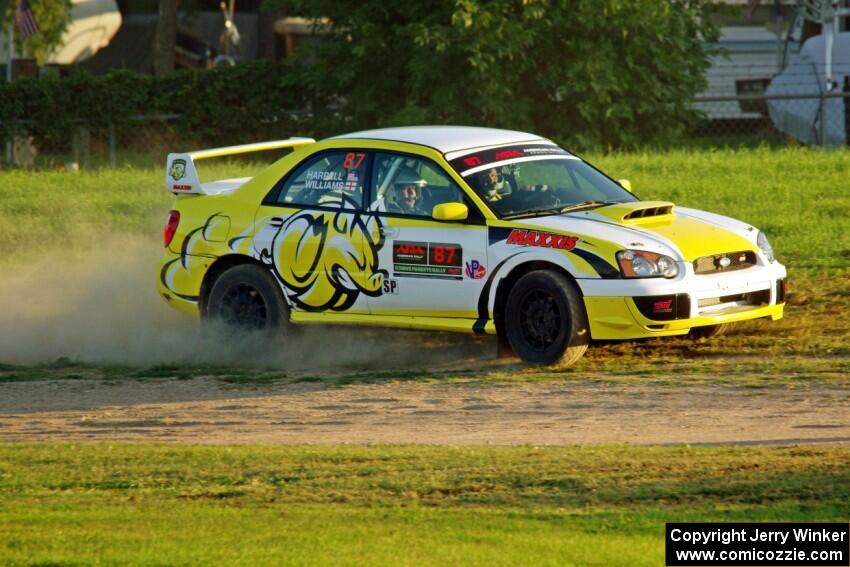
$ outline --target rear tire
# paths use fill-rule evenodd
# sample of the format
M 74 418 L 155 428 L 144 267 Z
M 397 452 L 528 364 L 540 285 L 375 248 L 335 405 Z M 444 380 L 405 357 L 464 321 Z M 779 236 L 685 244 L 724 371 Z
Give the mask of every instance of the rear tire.
M 279 286 L 269 271 L 258 265 L 248 264 L 233 267 L 225 271 L 215 282 L 212 287 L 202 323 L 203 327 L 213 326 L 229 333 L 254 332 L 270 335 L 278 333 L 289 325 L 289 310 Z
M 510 291 L 505 309 L 505 333 L 513 351 L 526 363 L 565 366 L 575 363 L 586 352 L 590 339 L 586 313 L 580 292 L 568 278 L 554 270 L 538 270 L 522 276 Z
M 716 325 L 711 325 L 692 328 L 689 333 L 689 337 L 696 340 L 699 339 L 706 339 L 723 335 L 728 330 L 729 324 L 718 324 Z

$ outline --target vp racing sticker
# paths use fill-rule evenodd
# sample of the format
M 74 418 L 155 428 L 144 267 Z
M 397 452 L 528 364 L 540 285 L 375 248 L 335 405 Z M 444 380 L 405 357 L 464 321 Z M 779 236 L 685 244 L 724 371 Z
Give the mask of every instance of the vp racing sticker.
M 472 260 L 465 263 L 465 272 L 467 277 L 471 279 L 481 279 L 485 277 L 487 272 L 486 267 L 477 260 Z

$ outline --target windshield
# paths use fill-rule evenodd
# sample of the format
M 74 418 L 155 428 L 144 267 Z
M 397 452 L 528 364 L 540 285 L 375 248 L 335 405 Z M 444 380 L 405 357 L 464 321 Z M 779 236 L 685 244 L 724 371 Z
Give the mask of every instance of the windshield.
M 639 200 L 618 184 L 588 164 L 558 148 L 549 155 L 518 157 L 521 149 L 496 155 L 510 154 L 513 159 L 480 163 L 471 168 L 461 160 L 455 160 L 452 164 L 476 192 L 501 217 L 517 215 L 556 214 L 571 206 L 586 204 L 588 208 L 614 202 L 629 202 Z

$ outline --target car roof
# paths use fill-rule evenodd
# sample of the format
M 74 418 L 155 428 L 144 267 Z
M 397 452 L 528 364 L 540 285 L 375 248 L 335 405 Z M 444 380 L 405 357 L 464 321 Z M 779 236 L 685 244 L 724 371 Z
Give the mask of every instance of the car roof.
M 552 143 L 548 140 L 533 134 L 517 131 L 478 127 L 456 126 L 416 126 L 367 130 L 336 136 L 329 139 L 359 139 L 382 140 L 417 144 L 433 148 L 444 154 L 472 149 L 520 143 L 537 142 Z

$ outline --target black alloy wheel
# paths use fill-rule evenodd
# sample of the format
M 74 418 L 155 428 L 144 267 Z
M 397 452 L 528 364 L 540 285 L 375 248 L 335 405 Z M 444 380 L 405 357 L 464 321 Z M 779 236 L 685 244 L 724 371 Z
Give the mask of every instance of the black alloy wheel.
M 565 275 L 557 271 L 545 269 L 531 272 L 521 277 L 511 289 L 506 303 L 503 332 L 513 351 L 526 363 L 564 366 L 575 363 L 585 352 L 590 340 L 589 327 L 582 297 L 576 285 Z
M 206 307 L 203 311 L 204 315 L 202 322 L 205 326 L 211 325 L 219 329 L 226 329 L 249 332 L 254 331 L 271 334 L 281 330 L 289 324 L 289 309 L 285 302 L 281 288 L 268 269 L 256 264 L 244 264 L 227 269 L 213 284 Z
M 558 338 L 562 327 L 561 314 L 553 297 L 546 291 L 540 288 L 535 288 L 528 292 L 520 301 L 519 309 L 520 329 L 527 344 L 537 352 L 544 352 L 552 346 Z
M 265 301 L 258 290 L 247 284 L 240 283 L 233 286 L 226 291 L 222 299 L 218 314 L 221 319 L 225 324 L 252 330 L 262 330 L 267 325 L 268 313 Z

